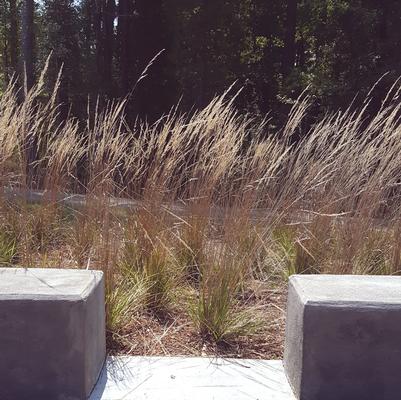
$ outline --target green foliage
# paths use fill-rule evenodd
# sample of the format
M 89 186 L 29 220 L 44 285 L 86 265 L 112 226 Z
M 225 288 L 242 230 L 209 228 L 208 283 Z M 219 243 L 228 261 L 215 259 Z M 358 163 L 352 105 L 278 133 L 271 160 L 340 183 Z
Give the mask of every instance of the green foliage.
M 132 226 L 127 228 L 130 232 L 124 243 L 121 258 L 119 262 L 119 266 L 124 277 L 130 281 L 135 283 L 135 287 L 139 282 L 141 287 L 146 289 L 143 304 L 149 309 L 158 313 L 166 311 L 171 301 L 172 291 L 174 287 L 172 271 L 172 266 L 169 254 L 163 243 L 148 246 L 141 246 L 144 233 L 141 228 L 135 227 L 132 232 Z
M 190 314 L 202 335 L 216 342 L 229 342 L 230 340 L 239 336 L 252 334 L 259 328 L 261 323 L 255 308 L 251 306 L 244 307 L 239 300 L 241 290 L 245 281 L 244 269 L 240 258 L 235 256 L 229 252 L 223 251 L 210 255 L 202 266 L 201 278 L 199 288 L 199 297 L 190 309 Z
M 190 282 L 198 283 L 201 275 L 202 266 L 204 262 L 205 231 L 207 222 L 204 218 L 193 216 L 186 221 L 181 228 L 179 238 L 178 237 L 177 255 L 176 260 L 183 272 L 186 278 L 188 278 Z
M 7 266 L 12 264 L 16 261 L 17 255 L 17 249 L 16 238 L 11 236 L 12 235 L 4 231 L 0 233 L 0 266 Z
M 274 244 L 277 248 L 277 252 L 279 255 L 280 262 L 282 260 L 284 267 L 283 269 L 285 278 L 287 278 L 292 275 L 298 273 L 297 262 L 297 250 L 296 250 L 294 233 L 287 229 L 282 228 L 280 229 L 276 229 L 273 233 L 273 238 Z
M 375 91 L 377 99 L 371 105 L 373 110 L 379 106 L 387 88 L 401 73 L 401 59 L 395 49 L 399 48 L 401 4 L 398 0 L 379 1 L 263 0 L 227 0 L 223 1 L 175 0 L 159 0 L 151 2 L 144 0 L 102 0 L 56 1 L 45 0 L 36 4 L 35 19 L 36 57 L 37 71 L 41 70 L 49 53 L 53 52 L 48 75 L 48 95 L 60 69 L 63 66 L 63 77 L 59 90 L 60 116 L 65 117 L 69 111 L 78 117 L 83 118 L 87 94 L 94 101 L 99 94 L 102 100 L 108 97 L 123 97 L 134 88 L 134 92 L 127 105 L 129 112 L 155 120 L 182 96 L 180 107 L 187 109 L 206 105 L 216 93 L 221 93 L 236 80 L 244 92 L 235 100 L 239 107 L 262 115 L 271 111 L 278 117 L 284 118 L 290 106 L 307 85 L 315 100 L 311 122 L 328 107 L 335 108 L 346 105 L 358 94 L 362 98 L 383 74 L 388 73 Z M 14 72 L 19 72 L 17 66 L 21 51 L 18 38 L 21 27 L 20 2 L 0 0 L 0 92 Z M 290 4 L 296 7 L 295 20 L 289 14 Z M 152 58 L 164 48 L 163 53 L 147 67 Z
M 37 249 L 42 252 L 59 243 L 64 235 L 65 230 L 64 220 L 56 205 L 50 204 L 48 205 L 27 205 L 22 211 L 26 216 L 25 234 L 31 243 L 32 248 Z
M 384 275 L 388 275 L 393 273 L 390 258 L 391 250 L 394 245 L 391 240 L 389 233 L 384 230 L 377 229 L 371 231 L 366 235 L 360 248 L 353 260 L 354 268 L 354 273 L 361 274 Z
M 257 256 L 260 239 L 256 230 L 249 222 L 246 208 L 237 210 L 232 214 L 228 212 L 225 216 L 220 238 L 212 240 L 209 233 L 213 230 L 210 220 L 204 216 L 209 214 L 205 212 L 202 217 L 194 215 L 188 218 L 182 229 L 181 238 L 185 245 L 180 258 L 185 261 L 185 267 L 186 276 L 191 278 L 193 283 L 195 276 L 196 289 L 199 293 L 196 300 L 191 303 L 190 314 L 198 328 L 201 335 L 218 343 L 227 342 L 239 336 L 253 334 L 260 326 L 260 321 L 258 317 L 257 308 L 248 304 L 244 301 L 247 283 L 252 277 L 254 265 Z
M 115 333 L 119 332 L 130 324 L 138 312 L 142 311 L 146 304 L 148 289 L 146 280 L 142 279 L 137 279 L 140 277 L 136 274 L 132 274 L 128 276 L 124 273 L 124 278 L 115 283 L 113 289 L 108 292 L 106 298 L 107 319 L 106 323 L 108 332 Z
M 320 262 L 323 262 L 322 251 L 322 245 L 320 239 L 312 236 L 308 238 L 300 238 L 296 229 L 292 229 L 285 227 L 276 228 L 273 232 L 273 237 L 272 244 L 273 248 L 272 252 L 279 265 L 279 271 L 281 271 L 285 279 L 287 279 L 294 274 L 306 274 L 319 273 L 321 268 Z

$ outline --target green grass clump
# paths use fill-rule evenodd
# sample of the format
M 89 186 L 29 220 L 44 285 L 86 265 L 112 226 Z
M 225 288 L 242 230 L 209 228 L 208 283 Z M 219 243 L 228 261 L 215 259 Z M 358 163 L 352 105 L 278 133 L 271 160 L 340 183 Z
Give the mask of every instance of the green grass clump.
M 123 275 L 129 279 L 139 282 L 146 288 L 146 295 L 143 303 L 145 307 L 158 313 L 163 312 L 168 309 L 171 302 L 172 294 L 174 286 L 174 270 L 171 255 L 161 237 L 151 240 L 143 226 L 135 222 L 127 227 L 126 233 L 119 263 L 119 267 Z
M 107 317 L 106 322 L 107 330 L 113 334 L 120 332 L 130 324 L 138 313 L 142 311 L 147 302 L 148 288 L 146 280 L 140 279 L 138 275 L 132 273 L 131 277 L 125 276 L 120 278 L 114 285 L 114 287 L 108 293 L 106 297 L 106 303 Z
M 201 269 L 205 259 L 204 251 L 205 245 L 205 237 L 206 239 L 205 231 L 207 227 L 207 221 L 203 218 L 199 216 L 192 216 L 182 225 L 178 236 L 178 240 L 176 261 L 182 270 L 183 274 L 188 280 L 191 283 L 198 284 L 201 277 Z
M 194 322 L 197 326 L 201 335 L 217 342 L 228 342 L 232 339 L 239 336 L 253 334 L 260 326 L 260 321 L 257 316 L 253 307 L 247 307 L 239 301 L 238 296 L 243 287 L 243 266 L 240 260 L 232 257 L 229 261 L 224 262 L 223 259 L 213 264 L 204 264 L 202 268 L 202 273 L 199 288 L 199 296 L 196 302 L 192 306 L 190 310 L 190 314 Z
M 0 266 L 8 266 L 13 264 L 17 259 L 17 247 L 16 238 L 9 234 L 5 232 L 0 232 Z

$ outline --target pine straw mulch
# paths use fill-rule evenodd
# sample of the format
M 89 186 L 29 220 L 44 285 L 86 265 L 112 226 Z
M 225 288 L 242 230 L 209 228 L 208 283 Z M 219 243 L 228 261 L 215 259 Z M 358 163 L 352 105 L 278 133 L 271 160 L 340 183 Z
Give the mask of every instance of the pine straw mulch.
M 234 341 L 217 345 L 201 336 L 185 311 L 174 310 L 174 312 L 162 318 L 157 317 L 151 314 L 144 314 L 139 316 L 118 335 L 108 335 L 108 348 L 111 355 L 166 356 L 202 356 L 232 358 L 267 359 L 282 359 L 283 355 L 285 322 L 285 313 L 287 293 L 284 284 L 274 288 L 266 288 L 255 295 L 255 301 L 261 309 L 264 323 L 260 331 L 248 337 L 241 337 Z
M 285 322 L 285 315 L 287 296 L 287 283 L 280 279 L 278 281 L 274 280 L 264 283 L 256 280 L 254 285 L 250 284 L 248 291 L 244 296 L 248 305 L 257 305 L 263 321 L 263 325 L 257 333 L 245 337 L 241 337 L 227 343 L 217 344 L 201 336 L 191 320 L 185 307 L 176 306 L 168 313 L 161 318 L 151 313 L 142 313 L 135 318 L 118 334 L 107 333 L 107 347 L 110 355 L 162 356 L 194 356 L 255 359 L 282 359 L 284 348 Z M 65 257 L 66 249 L 62 251 L 53 252 L 49 258 L 42 259 L 39 254 L 33 254 L 33 265 L 40 266 L 49 266 L 61 268 L 77 268 L 74 262 Z

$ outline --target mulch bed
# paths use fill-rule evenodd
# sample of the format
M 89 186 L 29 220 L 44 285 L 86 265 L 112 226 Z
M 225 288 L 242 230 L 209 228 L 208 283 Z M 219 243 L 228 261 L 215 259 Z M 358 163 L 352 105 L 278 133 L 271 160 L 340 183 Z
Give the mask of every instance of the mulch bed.
M 263 326 L 259 332 L 247 337 L 241 337 L 229 343 L 216 344 L 206 339 L 199 334 L 185 311 L 176 310 L 162 319 L 150 314 L 144 314 L 139 316 L 118 335 L 108 335 L 108 346 L 110 354 L 117 355 L 166 356 L 201 356 L 235 358 L 266 359 L 282 359 L 283 355 L 285 323 L 286 293 L 285 284 L 274 288 L 266 288 L 256 295 L 255 301 L 261 309 L 264 322 Z

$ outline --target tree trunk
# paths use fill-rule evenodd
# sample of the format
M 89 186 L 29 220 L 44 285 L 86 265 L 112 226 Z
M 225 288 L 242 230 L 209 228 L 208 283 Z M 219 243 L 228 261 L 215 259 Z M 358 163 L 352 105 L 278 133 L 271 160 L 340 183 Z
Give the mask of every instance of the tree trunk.
M 129 50 L 127 45 L 129 26 L 129 0 L 119 0 L 118 7 L 118 24 L 117 28 L 118 48 L 118 58 L 120 74 L 120 88 L 121 92 L 120 95 L 123 96 L 127 93 L 129 84 L 128 61 L 129 56 L 128 55 Z
M 296 50 L 296 35 L 297 13 L 297 0 L 287 0 L 286 21 L 286 29 L 284 43 L 282 72 L 285 79 L 291 72 L 295 64 Z
M 136 113 L 145 117 L 150 121 L 154 121 L 158 119 L 167 102 L 167 95 L 165 87 L 166 77 L 165 71 L 168 60 L 165 52 L 162 54 L 149 66 L 150 61 L 161 51 L 165 50 L 168 51 L 169 43 L 169 37 L 165 22 L 163 10 L 163 0 L 136 0 L 135 7 L 136 14 L 134 33 L 133 50 L 136 57 L 135 81 L 139 78 L 147 66 L 147 79 L 140 82 L 137 87 L 136 96 L 134 94 L 134 108 Z M 155 93 L 157 93 L 157 101 L 155 101 Z
M 103 0 L 95 0 L 94 5 L 94 16 L 93 20 L 94 28 L 96 56 L 96 64 L 97 82 L 99 91 L 101 91 L 103 82 L 102 81 L 102 72 L 101 74 L 102 68 L 103 51 L 102 44 L 103 46 L 102 35 L 102 6 Z
M 34 84 L 35 79 L 34 64 L 34 0 L 23 0 L 21 21 L 22 43 L 22 73 L 24 84 L 24 97 L 28 92 Z M 29 124 L 25 128 L 25 155 L 26 159 L 25 163 L 26 183 L 27 187 L 34 187 L 35 183 L 35 167 L 34 163 L 37 157 L 37 139 L 31 135 Z
M 17 13 L 17 9 L 16 0 L 9 0 L 10 20 L 10 27 L 9 44 L 10 64 L 11 74 L 15 74 L 18 69 L 18 30 Z
M 134 33 L 135 15 L 134 0 L 119 0 L 118 7 L 118 24 L 117 28 L 118 50 L 118 58 L 120 77 L 120 96 L 124 96 L 131 91 L 134 84 L 134 75 L 136 60 L 137 60 L 135 52 L 132 45 L 133 38 L 135 39 Z
M 25 78 L 24 81 L 26 91 L 30 90 L 34 84 L 35 77 L 34 66 L 34 0 L 23 0 L 22 11 L 22 62 L 23 74 Z
M 96 48 L 96 61 L 99 78 L 99 91 L 103 94 L 110 96 L 112 95 L 112 73 L 114 46 L 114 22 L 116 5 L 114 0 L 97 0 L 95 3 L 94 28 L 95 32 Z
M 9 69 L 10 71 L 9 62 L 9 53 L 8 42 L 6 37 L 3 37 L 2 50 L 1 58 L 2 60 L 2 65 L 0 63 L 0 68 L 3 67 L 2 68 L 4 72 L 4 76 L 6 85 L 6 87 L 10 79 Z
M 103 67 L 102 72 L 105 92 L 108 96 L 112 96 L 112 92 L 113 84 L 112 80 L 113 78 L 113 69 L 114 37 L 114 27 L 115 9 L 116 7 L 115 0 L 106 0 L 103 9 L 103 27 L 104 31 L 102 36 L 103 44 Z

